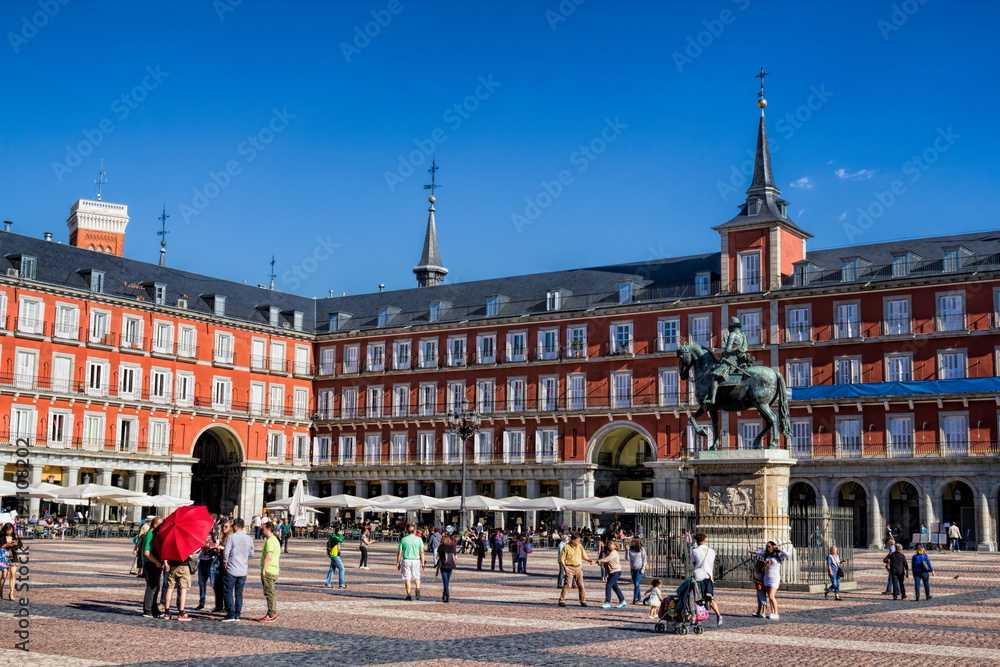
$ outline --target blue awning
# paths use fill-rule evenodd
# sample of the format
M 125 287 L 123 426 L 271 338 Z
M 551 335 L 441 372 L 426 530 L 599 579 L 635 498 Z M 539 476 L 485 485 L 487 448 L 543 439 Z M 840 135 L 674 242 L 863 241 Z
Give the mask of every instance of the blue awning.
M 1000 393 L 1000 377 L 989 377 L 946 380 L 847 384 L 800 387 L 791 388 L 792 400 L 837 399 L 930 395 L 945 394 Z

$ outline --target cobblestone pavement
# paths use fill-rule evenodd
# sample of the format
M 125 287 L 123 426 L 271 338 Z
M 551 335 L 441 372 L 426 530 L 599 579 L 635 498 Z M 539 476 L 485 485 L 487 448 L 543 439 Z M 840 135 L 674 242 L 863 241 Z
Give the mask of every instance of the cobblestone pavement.
M 15 649 L 18 602 L 0 601 L 0 665 L 53 665 L 64 667 L 117 664 L 170 665 L 433 665 L 441 667 L 483 665 L 570 665 L 607 667 L 609 659 L 626 659 L 630 665 L 758 665 L 767 662 L 782 666 L 843 664 L 886 665 L 1000 665 L 1000 555 L 969 552 L 930 554 L 938 575 L 931 580 L 933 599 L 896 601 L 880 594 L 886 580 L 880 553 L 858 553 L 856 560 L 859 590 L 846 594 L 843 602 L 825 601 L 822 594 L 779 593 L 779 621 L 753 618 L 754 591 L 717 591 L 726 622 L 718 629 L 712 617 L 701 636 L 656 634 L 642 607 L 602 610 L 603 588 L 597 568 L 589 568 L 587 583 L 589 607 L 556 607 L 555 551 L 539 549 L 529 557 L 529 576 L 476 570 L 474 557 L 461 555 L 453 578 L 451 603 L 440 602 L 441 584 L 431 576 L 424 581 L 422 601 L 403 602 L 393 543 L 377 545 L 368 570 L 357 570 L 356 546 L 347 545 L 348 590 L 323 587 L 328 562 L 321 542 L 293 539 L 278 582 L 278 621 L 219 624 L 219 615 L 192 611 L 192 623 L 141 618 L 142 583 L 128 573 L 131 543 L 124 540 L 30 542 L 30 654 Z M 260 583 L 250 576 L 247 584 L 244 618 L 257 618 L 265 612 Z M 621 587 L 630 601 L 630 587 L 625 581 Z M 197 603 L 197 584 L 190 597 Z

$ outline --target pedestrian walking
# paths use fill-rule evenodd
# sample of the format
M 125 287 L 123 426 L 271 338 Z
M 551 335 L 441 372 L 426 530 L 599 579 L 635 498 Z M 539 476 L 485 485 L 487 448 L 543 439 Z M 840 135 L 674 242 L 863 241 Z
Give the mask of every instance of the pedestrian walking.
M 826 587 L 824 593 L 825 599 L 828 599 L 831 592 L 835 595 L 835 600 L 840 601 L 840 583 L 843 570 L 842 569 L 844 561 L 839 557 L 837 547 L 831 545 L 826 561 L 828 575 L 830 579 L 830 585 Z
M 639 604 L 641 599 L 641 584 L 647 564 L 647 557 L 645 548 L 640 538 L 636 537 L 631 540 L 630 547 L 626 553 L 633 587 L 633 592 L 632 605 Z
M 565 598 L 572 582 L 577 585 L 580 606 L 587 607 L 582 568 L 583 560 L 592 564 L 596 561 L 587 556 L 585 549 L 581 543 L 581 534 L 573 533 L 569 542 L 560 552 L 560 558 L 566 573 L 564 584 L 560 594 L 558 605 L 562 607 L 566 607 Z
M 892 575 L 887 571 L 886 589 L 880 594 L 887 595 L 892 594 L 893 585 L 892 580 Z M 897 546 L 894 540 L 890 539 L 887 543 L 887 550 L 890 555 L 896 551 Z
M 477 560 L 477 570 L 482 571 L 483 567 L 483 563 L 486 554 L 488 538 L 479 529 L 474 536 L 475 552 Z
M 8 588 L 7 600 L 13 600 L 15 574 L 18 570 L 18 550 L 24 547 L 16 532 L 14 524 L 8 522 L 0 530 L 0 598 L 4 597 L 2 594 L 5 583 Z
M 262 525 L 262 534 L 265 540 L 262 550 L 260 565 L 260 576 L 264 595 L 267 605 L 266 615 L 256 620 L 260 622 L 271 622 L 277 619 L 275 585 L 280 572 L 280 563 L 281 545 L 275 534 L 275 526 L 271 522 L 267 522 Z M 287 519 L 283 525 L 290 529 Z
M 284 519 L 278 527 L 277 536 L 284 553 L 288 554 L 288 546 L 292 533 L 292 527 L 289 519 Z M 264 532 L 262 523 L 262 534 L 266 540 L 267 536 Z
M 345 581 L 345 569 L 341 555 L 341 550 L 344 539 L 343 531 L 339 530 L 329 536 L 326 546 L 327 552 L 330 560 L 330 564 L 326 580 L 325 587 L 332 588 L 332 578 L 335 571 L 338 573 L 338 588 L 343 589 L 347 588 Z
M 369 569 L 368 564 L 368 555 L 369 547 L 373 542 L 371 535 L 372 529 L 370 525 L 366 525 L 359 538 L 359 546 L 360 556 L 359 569 Z
M 518 573 L 527 574 L 527 562 L 528 556 L 533 550 L 531 538 L 525 535 L 519 538 L 517 543 L 518 549 L 517 553 L 518 567 Z
M 766 597 L 766 604 L 763 609 L 769 609 L 769 612 L 761 609 L 760 598 L 758 596 L 758 612 L 762 617 L 774 620 L 780 620 L 776 600 L 776 594 L 780 586 L 780 565 L 787 558 L 787 554 L 780 549 L 774 541 L 768 541 L 763 551 L 750 551 L 750 555 L 757 555 L 759 559 L 758 563 L 755 567 L 759 569 L 762 575 L 761 581 Z
M 215 599 L 212 613 L 221 613 L 230 614 L 229 608 L 226 607 L 225 580 L 226 568 L 224 564 L 223 555 L 228 538 L 233 532 L 233 522 L 230 520 L 225 520 L 220 523 L 218 542 L 214 551 L 215 555 L 213 563 L 213 568 L 215 572 L 213 584 Z
M 921 584 L 923 585 L 926 599 L 930 600 L 932 598 L 929 587 L 929 579 L 934 570 L 924 547 L 918 546 L 915 554 L 912 558 L 911 568 L 914 576 L 914 590 L 915 600 L 919 601 Z
M 503 563 L 503 552 L 507 545 L 502 529 L 497 529 L 491 541 L 491 571 L 494 571 L 498 566 L 500 572 L 504 572 Z
M 601 565 L 605 567 L 607 575 L 607 579 L 605 587 L 605 601 L 601 608 L 607 609 L 611 609 L 611 594 L 614 592 L 618 600 L 617 608 L 623 608 L 627 606 L 624 596 L 618 585 L 622 570 L 620 556 L 618 549 L 619 544 L 618 540 L 613 538 L 607 542 L 607 555 L 597 561 Z
M 699 531 L 694 537 L 695 548 L 691 550 L 691 555 L 693 567 L 693 578 L 700 583 L 702 598 L 699 602 L 708 604 L 717 617 L 717 626 L 722 625 L 723 619 L 717 603 L 714 599 L 714 564 L 716 556 L 716 551 L 707 545 L 707 535 Z
M 253 531 L 254 539 L 260 539 L 261 535 L 261 530 L 262 520 L 259 515 L 253 515 L 251 522 L 251 526 Z
M 659 617 L 659 609 L 663 596 L 663 592 L 661 588 L 662 583 L 659 578 L 654 578 L 651 583 L 651 587 L 646 592 L 641 599 L 642 604 L 651 607 L 647 618 L 650 620 L 657 620 Z
M 397 553 L 396 565 L 401 574 L 406 594 L 405 600 L 410 601 L 415 596 L 416 600 L 420 601 L 420 586 L 421 570 L 424 564 L 425 553 L 423 540 L 416 534 L 416 528 L 412 524 L 407 527 L 407 535 L 401 539 Z
M 161 614 L 157 605 L 159 599 L 164 563 L 160 560 L 153 543 L 158 528 L 163 521 L 163 517 L 155 517 L 150 524 L 150 528 L 144 536 L 141 548 L 141 553 L 143 560 L 143 566 L 142 570 L 146 585 L 143 602 L 143 618 L 159 618 Z
M 446 535 L 441 538 L 436 555 L 439 569 L 443 585 L 442 598 L 442 602 L 447 603 L 450 601 L 450 581 L 452 573 L 457 566 L 457 559 L 456 550 L 453 539 L 450 536 Z
M 960 550 L 961 531 L 957 523 L 952 523 L 949 527 L 947 533 L 950 544 L 950 548 L 952 551 L 956 551 Z
M 907 598 L 905 588 L 905 579 L 909 570 L 908 560 L 899 547 L 883 559 L 892 582 L 892 595 L 894 600 Z
M 244 521 L 240 517 L 230 521 L 232 532 L 225 537 L 225 544 L 222 556 L 222 566 L 224 570 L 224 606 L 226 615 L 221 622 L 235 622 L 241 620 L 241 616 L 243 601 L 243 592 L 248 574 L 249 559 L 253 556 L 254 548 L 253 539 L 244 532 Z
M 558 566 L 557 585 L 555 586 L 559 589 L 563 589 L 567 575 L 564 563 L 562 562 L 561 553 L 563 549 L 569 541 L 570 535 L 567 533 L 563 533 L 562 537 L 557 546 L 557 560 Z
M 442 532 L 436 528 L 431 530 L 428 537 L 426 549 L 433 557 L 433 564 L 437 566 L 437 549 L 440 544 L 442 537 Z

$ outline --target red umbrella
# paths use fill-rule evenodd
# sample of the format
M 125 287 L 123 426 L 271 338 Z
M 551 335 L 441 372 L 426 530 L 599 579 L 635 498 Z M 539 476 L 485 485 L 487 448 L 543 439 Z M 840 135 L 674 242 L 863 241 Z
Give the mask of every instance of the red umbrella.
M 204 545 L 214 523 L 205 506 L 188 506 L 179 508 L 165 518 L 158 530 L 154 541 L 154 545 L 161 559 L 176 561 L 183 561 Z

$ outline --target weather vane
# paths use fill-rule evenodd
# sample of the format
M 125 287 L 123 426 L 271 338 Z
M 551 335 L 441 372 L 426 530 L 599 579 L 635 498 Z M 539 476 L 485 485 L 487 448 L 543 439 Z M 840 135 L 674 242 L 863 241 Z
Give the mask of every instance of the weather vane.
M 766 92 L 764 87 L 765 81 L 765 77 L 770 74 L 765 71 L 762 66 L 759 73 L 754 77 L 760 79 L 760 90 L 757 95 L 758 99 L 758 107 L 762 109 L 767 106 L 767 102 L 764 96 Z
M 166 235 L 169 233 L 166 229 L 166 221 L 170 216 L 165 213 L 165 205 L 164 203 L 162 215 L 158 218 L 161 222 L 161 230 L 156 233 L 161 237 L 160 246 L 161 244 L 159 264 L 161 266 L 165 266 L 166 240 Z
M 436 184 L 435 179 L 438 168 L 436 165 L 436 158 L 432 158 L 432 167 L 427 170 L 431 175 L 431 183 L 423 186 L 424 188 L 431 190 L 431 194 L 430 201 L 433 203 L 435 200 L 434 191 L 437 187 L 441 187 L 440 185 Z
M 270 262 L 271 272 L 268 276 L 270 280 L 269 281 L 269 289 L 274 290 L 274 279 L 278 275 L 274 272 L 275 258 L 273 254 Z
M 98 186 L 97 197 L 97 201 L 102 201 L 102 185 L 108 182 L 105 177 L 105 173 L 102 158 L 101 165 L 99 175 L 99 179 L 94 182 Z

